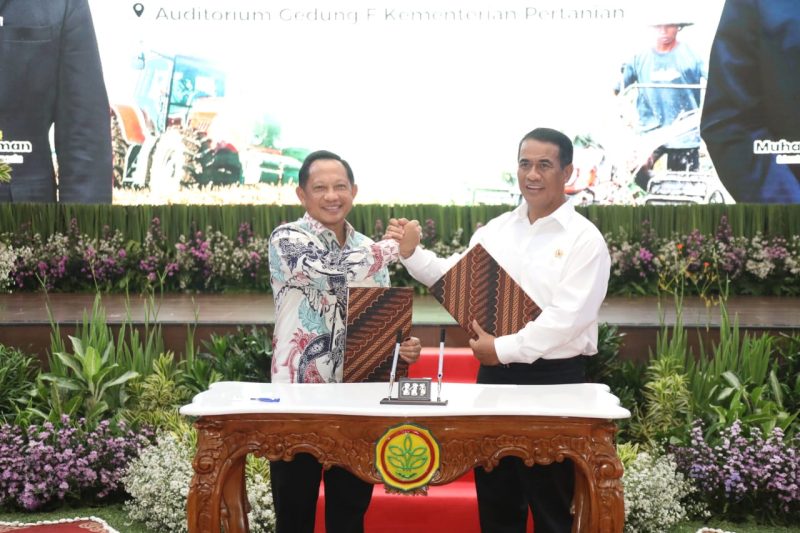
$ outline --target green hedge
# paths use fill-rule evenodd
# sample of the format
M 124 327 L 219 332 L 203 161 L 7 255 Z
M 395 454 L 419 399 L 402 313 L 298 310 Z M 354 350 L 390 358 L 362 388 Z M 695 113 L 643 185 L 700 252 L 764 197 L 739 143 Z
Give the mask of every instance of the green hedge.
M 240 223 L 249 222 L 256 235 L 267 235 L 281 222 L 294 220 L 303 214 L 303 208 L 298 205 L 188 205 L 134 206 L 43 204 L 0 204 L 0 233 L 14 230 L 24 224 L 30 224 L 33 230 L 45 237 L 55 232 L 67 232 L 72 218 L 76 219 L 81 232 L 94 236 L 101 236 L 104 225 L 119 229 L 126 238 L 139 241 L 143 239 L 151 220 L 158 217 L 167 238 L 174 241 L 194 224 L 199 230 L 210 226 L 231 237 L 235 237 Z M 645 206 L 593 206 L 578 208 L 606 234 L 616 235 L 623 231 L 632 236 L 638 236 L 644 221 L 648 221 L 658 236 L 669 237 L 675 232 L 686 234 L 696 229 L 705 234 L 713 234 L 722 216 L 726 214 L 735 236 L 752 236 L 759 232 L 765 235 L 789 237 L 800 233 L 800 205 L 739 205 Z M 463 228 L 465 243 L 479 223 L 484 223 L 495 216 L 510 209 L 510 206 L 448 206 L 420 204 L 416 205 L 356 205 L 349 218 L 356 228 L 369 236 L 374 234 L 375 220 L 380 219 L 384 223 L 393 216 L 422 220 L 433 219 L 439 238 L 447 239 L 459 228 Z

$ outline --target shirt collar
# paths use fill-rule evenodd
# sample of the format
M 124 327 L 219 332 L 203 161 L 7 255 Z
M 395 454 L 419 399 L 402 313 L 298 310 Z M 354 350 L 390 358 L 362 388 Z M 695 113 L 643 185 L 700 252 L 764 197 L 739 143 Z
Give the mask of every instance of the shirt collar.
M 551 214 L 538 220 L 544 222 L 552 219 L 559 223 L 562 227 L 566 228 L 575 213 L 574 206 L 568 201 L 566 201 Z M 521 204 L 514 211 L 517 218 L 524 221 L 529 224 L 528 213 L 528 204 L 523 200 Z
M 321 237 L 328 234 L 336 241 L 333 231 L 314 218 L 307 212 L 304 215 L 302 220 L 308 225 L 309 229 L 315 233 L 316 235 Z M 345 219 L 346 242 L 350 241 L 355 233 L 355 231 L 351 224 Z

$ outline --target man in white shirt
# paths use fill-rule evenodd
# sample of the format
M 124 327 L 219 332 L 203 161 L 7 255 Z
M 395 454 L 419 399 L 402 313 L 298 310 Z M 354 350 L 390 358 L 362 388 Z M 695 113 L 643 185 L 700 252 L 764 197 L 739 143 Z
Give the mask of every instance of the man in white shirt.
M 604 238 L 595 226 L 565 201 L 564 188 L 572 172 L 572 143 L 563 133 L 547 128 L 537 128 L 524 136 L 518 147 L 518 182 L 524 200 L 518 208 L 497 217 L 476 231 L 470 242 L 470 247 L 480 243 L 542 310 L 540 316 L 515 334 L 495 338 L 473 322 L 478 338 L 469 341 L 475 356 L 481 362 L 478 383 L 513 384 L 548 384 L 579 383 L 585 381 L 585 357 L 597 353 L 598 313 L 605 296 L 610 272 L 610 258 Z M 572 529 L 571 503 L 574 486 L 574 466 L 570 460 L 546 466 L 526 467 L 520 458 L 511 457 L 503 459 L 491 473 L 477 467 L 475 474 L 481 526 L 483 532 L 525 532 L 528 508 L 532 510 L 536 533 L 569 533 Z M 446 259 L 419 247 L 419 227 L 417 221 L 391 220 L 386 234 L 400 241 L 400 259 L 414 278 L 430 286 L 460 259 L 460 253 Z

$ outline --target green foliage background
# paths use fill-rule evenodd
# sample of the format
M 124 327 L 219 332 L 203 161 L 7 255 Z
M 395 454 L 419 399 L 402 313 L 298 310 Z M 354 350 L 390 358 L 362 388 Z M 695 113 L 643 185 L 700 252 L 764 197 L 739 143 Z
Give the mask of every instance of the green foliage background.
M 31 229 L 45 237 L 56 232 L 67 232 L 72 217 L 76 219 L 81 230 L 91 236 L 101 236 L 104 225 L 120 230 L 126 238 L 138 241 L 143 240 L 152 219 L 159 218 L 166 237 L 174 242 L 194 224 L 199 230 L 211 226 L 232 238 L 236 236 L 240 223 L 249 222 L 256 235 L 267 235 L 280 223 L 297 219 L 303 214 L 303 208 L 298 205 L 148 205 L 132 206 L 49 204 L 0 204 L 0 232 L 12 231 L 24 224 L 31 224 Z M 705 234 L 713 234 L 722 216 L 727 216 L 735 236 L 752 236 L 759 232 L 766 236 L 790 237 L 800 232 L 800 205 L 719 205 L 662 206 L 597 206 L 579 207 L 579 211 L 595 223 L 602 233 L 615 235 L 623 231 L 631 237 L 640 236 L 643 221 L 648 221 L 656 236 L 670 237 L 675 232 L 686 234 L 696 229 Z M 459 227 L 464 229 L 465 243 L 478 226 L 513 207 L 507 205 L 447 206 L 429 204 L 399 205 L 355 205 L 349 219 L 356 229 L 367 235 L 374 235 L 376 219 L 385 222 L 391 217 L 434 221 L 440 238 L 448 239 Z

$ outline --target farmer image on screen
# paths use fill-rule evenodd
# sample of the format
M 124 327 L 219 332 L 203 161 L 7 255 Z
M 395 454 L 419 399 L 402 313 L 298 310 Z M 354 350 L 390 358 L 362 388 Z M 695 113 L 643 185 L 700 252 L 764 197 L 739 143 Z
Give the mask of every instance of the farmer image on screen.
M 621 80 L 615 88 L 615 95 L 633 85 L 637 88 L 636 107 L 638 114 L 637 132 L 641 135 L 660 135 L 659 130 L 670 126 L 688 113 L 697 111 L 701 104 L 700 83 L 707 78 L 706 66 L 699 56 L 685 43 L 677 39 L 682 29 L 693 24 L 686 15 L 687 11 L 669 7 L 670 3 L 664 2 L 649 15 L 649 25 L 653 32 L 653 42 L 624 64 L 621 69 Z M 696 128 L 676 136 L 665 136 L 663 144 L 658 145 L 646 161 L 642 162 L 635 179 L 637 185 L 646 191 L 652 167 L 659 158 L 666 155 L 666 166 L 669 171 L 697 171 L 699 166 L 700 133 Z

